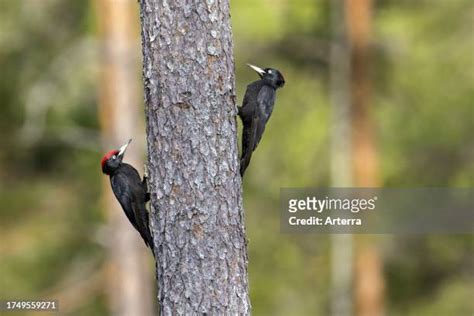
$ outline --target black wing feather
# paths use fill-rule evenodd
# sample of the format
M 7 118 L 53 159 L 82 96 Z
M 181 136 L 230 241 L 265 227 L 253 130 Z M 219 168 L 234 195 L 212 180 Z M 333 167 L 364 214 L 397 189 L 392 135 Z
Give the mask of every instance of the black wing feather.
M 242 143 L 242 154 L 240 164 L 240 171 L 242 177 L 250 162 L 252 154 L 258 145 L 264 133 L 266 124 L 273 110 L 275 98 L 275 89 L 264 84 L 260 81 L 256 81 L 248 86 L 244 98 L 242 107 L 239 110 L 239 116 L 241 117 L 244 127 L 243 126 Z
M 254 145 L 253 150 L 255 150 L 259 143 L 262 137 L 265 130 L 266 123 L 267 123 L 272 113 L 275 99 L 275 89 L 268 86 L 264 85 L 260 90 L 257 97 L 258 109 L 258 113 L 259 119 L 257 127 L 255 144 Z
M 148 246 L 152 246 L 152 238 L 149 229 L 149 217 L 145 205 L 146 201 L 149 199 L 149 195 L 146 191 L 146 180 L 141 180 L 139 175 L 135 168 L 127 164 L 123 163 L 118 171 L 111 178 L 111 182 L 114 192 L 126 215 L 130 222 L 140 234 L 144 241 Z
M 246 127 L 243 132 L 242 147 L 242 157 L 240 163 L 240 172 L 241 176 L 243 176 L 247 167 L 248 167 L 253 152 L 256 145 L 255 144 L 259 123 L 259 116 L 255 113 L 254 117 L 250 121 L 250 126 Z
M 131 191 L 128 185 L 128 183 L 125 175 L 121 173 L 117 173 L 117 174 L 110 178 L 113 191 L 116 197 L 123 209 L 125 214 L 132 225 L 138 230 L 137 222 L 136 221 L 135 216 L 132 205 L 133 198 L 131 195 Z

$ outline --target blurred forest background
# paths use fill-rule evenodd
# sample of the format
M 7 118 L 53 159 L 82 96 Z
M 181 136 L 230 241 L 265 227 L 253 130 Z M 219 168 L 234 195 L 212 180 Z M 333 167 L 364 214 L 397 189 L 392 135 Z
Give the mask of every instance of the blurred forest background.
M 104 112 L 109 77 L 104 76 L 104 36 L 103 17 L 108 11 L 96 4 L 105 1 L 19 0 L 0 0 L 0 279 L 0 299 L 59 298 L 61 311 L 71 315 L 109 315 L 114 309 L 110 293 L 118 289 L 110 285 L 121 275 L 110 273 L 109 262 L 126 255 L 111 253 L 111 213 L 124 218 L 119 205 L 104 198 L 110 188 L 100 169 L 100 160 L 105 152 L 122 144 L 127 139 L 107 139 L 108 117 Z M 333 123 L 341 120 L 333 115 L 332 101 L 338 89 L 331 80 L 334 34 L 338 27 L 335 0 L 240 0 L 231 2 L 237 84 L 237 100 L 240 105 L 247 83 L 256 79 L 255 73 L 244 65 L 248 62 L 280 69 L 288 83 L 279 93 L 274 113 L 244 180 L 244 196 L 248 239 L 250 287 L 254 315 L 329 315 L 336 298 L 331 297 L 335 265 L 333 252 L 338 241 L 328 235 L 283 235 L 279 229 L 279 188 L 284 187 L 324 187 L 334 185 Z M 370 69 L 362 79 L 370 83 L 370 116 L 377 176 L 376 185 L 391 187 L 473 187 L 474 168 L 474 2 L 470 0 L 374 0 L 370 17 Z M 362 237 L 373 247 L 381 273 L 377 276 L 386 315 L 473 315 L 474 271 L 472 235 L 393 236 L 378 235 Z M 138 97 L 127 105 L 137 110 L 135 140 L 130 149 L 143 160 L 144 129 L 138 3 L 129 0 L 132 23 L 127 24 L 133 48 L 128 66 L 134 69 L 131 82 L 124 87 L 136 86 Z M 148 267 L 148 285 L 134 290 L 149 293 L 152 301 L 154 284 L 152 256 L 137 242 Z M 362 242 L 355 236 L 354 249 Z M 350 269 L 358 279 L 359 269 Z

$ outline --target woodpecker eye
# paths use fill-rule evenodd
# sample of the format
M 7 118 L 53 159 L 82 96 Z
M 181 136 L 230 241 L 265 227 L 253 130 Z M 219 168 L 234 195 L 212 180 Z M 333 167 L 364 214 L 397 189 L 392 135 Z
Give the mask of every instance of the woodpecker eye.
M 117 158 L 116 155 L 113 155 L 112 158 L 114 160 Z
M 268 70 L 268 73 L 271 74 L 272 74 L 272 70 Z

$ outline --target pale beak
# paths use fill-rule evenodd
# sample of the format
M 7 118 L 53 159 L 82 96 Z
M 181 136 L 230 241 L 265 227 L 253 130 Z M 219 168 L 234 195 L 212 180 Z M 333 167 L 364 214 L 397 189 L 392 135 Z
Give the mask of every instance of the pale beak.
M 133 139 L 129 139 L 127 143 L 120 147 L 119 151 L 118 156 L 123 156 L 127 148 L 132 140 Z
M 261 68 L 251 64 L 247 64 L 248 66 L 258 73 L 263 76 L 265 73 L 265 71 Z

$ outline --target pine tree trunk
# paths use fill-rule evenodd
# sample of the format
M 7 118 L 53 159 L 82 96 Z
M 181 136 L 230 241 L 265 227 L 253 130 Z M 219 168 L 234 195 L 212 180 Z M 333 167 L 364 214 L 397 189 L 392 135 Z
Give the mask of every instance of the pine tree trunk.
M 236 314 L 250 314 L 247 273 L 247 255 L 238 160 L 233 52 L 230 22 L 229 1 L 193 1 L 189 0 L 175 1 L 140 0 L 141 12 L 143 59 L 143 69 L 147 123 L 148 158 L 151 196 L 151 225 L 157 262 L 158 298 L 162 315 L 207 313 L 213 315 Z

